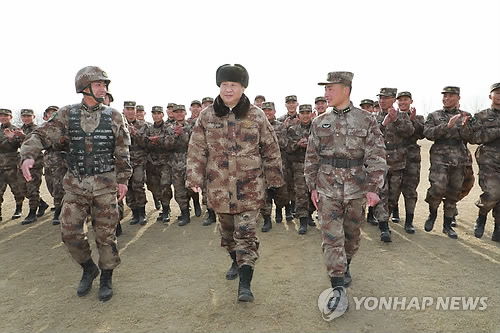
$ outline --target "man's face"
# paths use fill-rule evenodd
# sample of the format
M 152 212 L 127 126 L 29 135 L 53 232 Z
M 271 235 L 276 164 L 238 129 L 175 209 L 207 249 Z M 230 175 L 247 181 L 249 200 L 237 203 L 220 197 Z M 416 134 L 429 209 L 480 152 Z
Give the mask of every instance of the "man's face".
M 7 114 L 0 114 L 0 123 L 4 125 L 9 125 L 12 118 L 12 116 Z
M 194 119 L 198 117 L 202 109 L 201 105 L 194 103 L 196 104 L 192 104 L 190 108 L 191 116 Z
M 220 95 L 223 101 L 227 106 L 234 107 L 238 103 L 244 92 L 245 88 L 241 84 L 237 82 L 226 81 L 221 83 L 220 88 Z
M 139 120 L 144 121 L 145 117 L 145 111 L 141 110 L 136 110 L 136 118 Z
M 457 107 L 460 99 L 460 95 L 454 93 L 450 93 L 446 92 L 447 93 L 443 93 L 443 104 L 444 108 L 450 109 L 455 108 Z
M 34 115 L 21 115 L 21 119 L 24 125 L 28 125 L 32 123 L 33 123 Z
M 361 104 L 360 107 L 364 110 L 365 110 L 369 112 L 374 112 L 374 108 L 373 105 L 369 104 Z
M 202 103 L 202 109 L 204 109 L 209 106 L 213 104 L 213 103 L 209 101 L 206 101 Z
M 51 109 L 45 112 L 44 113 L 43 120 L 46 121 L 50 119 L 55 112 L 55 110 Z
M 254 105 L 260 108 L 262 107 L 262 103 L 264 102 L 264 99 L 260 98 L 256 98 L 254 101 Z
M 153 121 L 156 123 L 160 123 L 163 120 L 164 114 L 163 112 L 155 111 L 153 111 L 152 114 Z
M 93 81 L 95 82 L 91 82 L 91 87 L 95 97 L 98 98 L 103 98 L 103 100 L 106 96 L 107 91 L 107 87 L 106 82 L 102 81 Z
M 312 113 L 311 111 L 302 111 L 300 112 L 299 113 L 299 118 L 302 124 L 308 124 L 310 121 L 311 123 Z
M 349 98 L 349 91 L 348 93 L 349 88 L 341 84 L 335 83 L 336 84 L 331 84 L 325 85 L 325 97 L 328 103 L 329 108 L 330 107 L 338 107 L 345 103 Z
M 103 104 L 107 106 L 110 106 L 111 100 L 109 95 L 107 93 L 106 96 L 104 98 L 104 102 Z
M 181 122 L 185 120 L 186 112 L 185 110 L 175 110 L 177 111 L 173 111 L 173 115 L 174 119 L 178 122 Z
M 397 99 L 398 106 L 400 110 L 400 111 L 408 112 L 413 101 L 409 96 L 402 96 Z
M 289 101 L 285 103 L 285 105 L 287 109 L 289 114 L 295 114 L 298 106 L 299 105 L 297 101 Z
M 174 119 L 173 112 L 173 107 L 168 107 L 167 110 L 167 115 L 169 120 L 170 120 Z
M 395 97 L 385 96 L 379 96 L 379 104 L 381 109 L 383 110 L 387 110 L 392 107 L 395 101 Z
M 492 101 L 492 106 L 496 109 L 500 109 L 500 88 L 494 90 L 490 93 L 489 97 Z
M 318 115 L 320 115 L 324 113 L 326 111 L 327 107 L 327 103 L 323 101 L 319 101 L 315 103 L 315 107 L 317 111 Z
M 275 109 L 265 108 L 267 109 L 263 109 L 264 112 L 268 120 L 268 121 L 272 122 L 270 121 L 274 120 L 276 111 Z
M 129 122 L 135 121 L 136 119 L 136 108 L 134 107 L 125 107 L 123 111 L 124 114 L 126 118 Z

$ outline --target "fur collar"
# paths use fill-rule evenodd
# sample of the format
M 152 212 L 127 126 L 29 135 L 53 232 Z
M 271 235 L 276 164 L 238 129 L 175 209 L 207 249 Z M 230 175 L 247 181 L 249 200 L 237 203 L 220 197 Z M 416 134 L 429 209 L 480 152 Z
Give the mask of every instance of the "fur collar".
M 247 114 L 250 108 L 250 102 L 244 93 L 238 103 L 232 110 L 232 111 L 237 119 L 244 118 Z M 213 106 L 216 116 L 221 117 L 225 116 L 229 114 L 230 110 L 224 103 L 219 94 L 214 102 Z

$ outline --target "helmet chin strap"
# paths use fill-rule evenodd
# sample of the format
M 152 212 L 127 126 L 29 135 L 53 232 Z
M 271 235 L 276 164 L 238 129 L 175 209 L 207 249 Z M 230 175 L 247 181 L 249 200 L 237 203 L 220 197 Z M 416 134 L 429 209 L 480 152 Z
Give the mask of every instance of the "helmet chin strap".
M 82 91 L 83 94 L 87 96 L 91 96 L 96 102 L 100 103 L 104 103 L 104 98 L 97 98 L 94 94 L 92 88 L 91 84 L 90 86 L 89 84 L 89 89 L 90 93 L 88 93 L 84 91 Z

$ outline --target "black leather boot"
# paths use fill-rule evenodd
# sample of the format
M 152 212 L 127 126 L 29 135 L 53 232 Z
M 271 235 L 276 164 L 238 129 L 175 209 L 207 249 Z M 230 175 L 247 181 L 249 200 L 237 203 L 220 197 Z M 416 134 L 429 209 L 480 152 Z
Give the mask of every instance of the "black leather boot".
M 236 259 L 236 254 L 235 252 L 231 252 L 230 255 L 232 262 L 231 266 L 227 272 L 226 273 L 226 279 L 229 280 L 235 280 L 239 273 L 239 271 L 238 265 Z
M 398 223 L 402 220 L 400 220 L 399 212 L 399 208 L 397 204 L 393 209 L 392 213 L 392 217 L 391 219 L 393 223 Z
M 458 236 L 456 232 L 453 229 L 451 225 L 453 217 L 444 217 L 443 229 L 443 233 L 445 233 L 447 234 L 449 238 L 456 239 L 458 238 Z
M 281 208 L 276 207 L 275 214 L 275 220 L 277 224 L 282 223 L 283 217 L 282 212 L 282 208 L 280 207 Z
M 334 311 L 345 312 L 349 306 L 348 302 L 348 298 L 346 294 L 344 282 L 344 277 L 331 277 L 331 284 L 333 289 L 332 291 L 332 295 L 328 301 L 327 306 L 330 311 Z
M 496 222 L 494 226 L 494 230 L 492 234 L 492 241 L 499 242 L 500 242 L 500 223 Z
M 437 217 L 437 209 L 433 209 L 429 208 L 429 215 L 425 223 L 424 228 L 425 231 L 428 232 L 432 231 L 435 222 Z
M 478 216 L 475 223 L 474 229 L 474 233 L 475 237 L 480 238 L 483 236 L 484 232 L 485 224 L 487 219 L 487 215 L 478 215 Z
M 61 207 L 56 207 L 55 211 L 54 212 L 53 220 L 52 221 L 52 225 L 58 225 L 60 224 L 59 215 L 60 217 Z
M 261 229 L 262 232 L 267 232 L 272 229 L 271 215 L 265 215 L 263 216 L 264 220 L 264 224 Z
M 208 214 L 207 218 L 203 221 L 202 225 L 204 226 L 208 226 L 216 222 L 216 215 L 213 209 L 208 209 Z
M 309 214 L 308 219 L 308 225 L 312 227 L 316 227 L 316 224 L 312 216 L 312 214 Z
M 15 212 L 14 213 L 11 218 L 14 219 L 20 218 L 21 217 L 22 209 L 22 203 L 20 204 L 16 204 Z
M 179 226 L 183 226 L 188 224 L 189 222 L 190 224 L 190 213 L 188 208 L 181 210 L 181 219 L 178 224 Z
M 112 275 L 113 271 L 112 269 L 110 270 L 103 270 L 100 277 L 99 298 L 99 300 L 104 302 L 107 301 L 112 298 L 113 294 L 112 287 Z
M 42 217 L 47 209 L 49 208 L 49 206 L 44 200 L 40 198 L 40 201 L 37 214 L 35 215 L 38 217 Z
M 134 225 L 138 223 L 139 221 L 139 213 L 138 208 L 133 208 L 135 209 L 132 209 L 133 216 L 129 223 L 130 225 Z
M 161 209 L 162 205 L 161 207 L 161 201 L 159 200 L 154 200 L 155 205 L 155 209 L 157 210 Z
M 240 269 L 240 277 L 238 291 L 238 301 L 245 302 L 254 302 L 254 297 L 251 291 L 251 283 L 253 276 L 253 267 L 246 265 L 242 265 Z
M 36 215 L 37 209 L 35 208 L 30 208 L 30 210 L 28 216 L 20 223 L 23 225 L 31 224 L 37 220 L 37 216 Z
M 346 288 L 350 286 L 352 282 L 352 277 L 350 273 L 350 267 L 351 259 L 347 259 L 347 263 L 344 275 L 344 285 Z
M 95 263 L 90 258 L 86 263 L 80 264 L 83 269 L 83 273 L 77 289 L 77 295 L 81 297 L 86 295 L 91 290 L 93 281 L 99 274 L 99 270 Z
M 374 207 L 368 207 L 367 222 L 371 224 L 372 225 L 377 226 L 378 224 L 378 222 L 374 215 Z
M 198 198 L 193 198 L 193 203 L 195 215 L 196 217 L 200 217 L 201 215 L 201 207 Z
M 297 233 L 302 235 L 307 233 L 308 218 L 306 217 L 301 217 L 300 220 L 300 225 Z
M 116 237 L 118 237 L 123 233 L 122 229 L 121 222 L 119 221 L 116 227 L 115 233 L 116 235 Z
M 290 203 L 289 203 L 285 205 L 285 217 L 287 222 L 289 222 L 293 220 L 294 218 L 292 214 L 291 205 Z
M 379 228 L 381 232 L 381 241 L 385 242 L 386 243 L 392 242 L 392 238 L 390 228 L 389 230 L 388 222 L 379 222 Z
M 414 214 L 408 214 L 407 212 L 405 222 L 405 226 L 404 228 L 406 232 L 410 234 L 414 234 L 415 232 L 415 228 L 414 230 L 413 224 Z
M 138 210 L 138 222 L 140 225 L 144 225 L 147 224 L 147 219 L 146 214 L 145 207 L 139 207 Z
M 296 214 L 296 201 L 290 201 L 291 209 L 292 216 L 295 218 Z

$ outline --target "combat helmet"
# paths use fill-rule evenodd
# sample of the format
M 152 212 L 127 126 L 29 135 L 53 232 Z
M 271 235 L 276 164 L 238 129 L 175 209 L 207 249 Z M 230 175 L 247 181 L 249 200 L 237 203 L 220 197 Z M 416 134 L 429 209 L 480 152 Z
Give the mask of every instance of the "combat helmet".
M 96 98 L 90 86 L 91 82 L 100 81 L 104 81 L 108 87 L 111 81 L 105 71 L 100 68 L 96 66 L 88 66 L 79 70 L 75 78 L 75 87 L 77 93 L 82 93 L 85 95 L 91 96 L 97 101 L 101 103 L 105 100 L 102 98 Z M 83 92 L 88 86 L 90 90 L 90 93 Z

